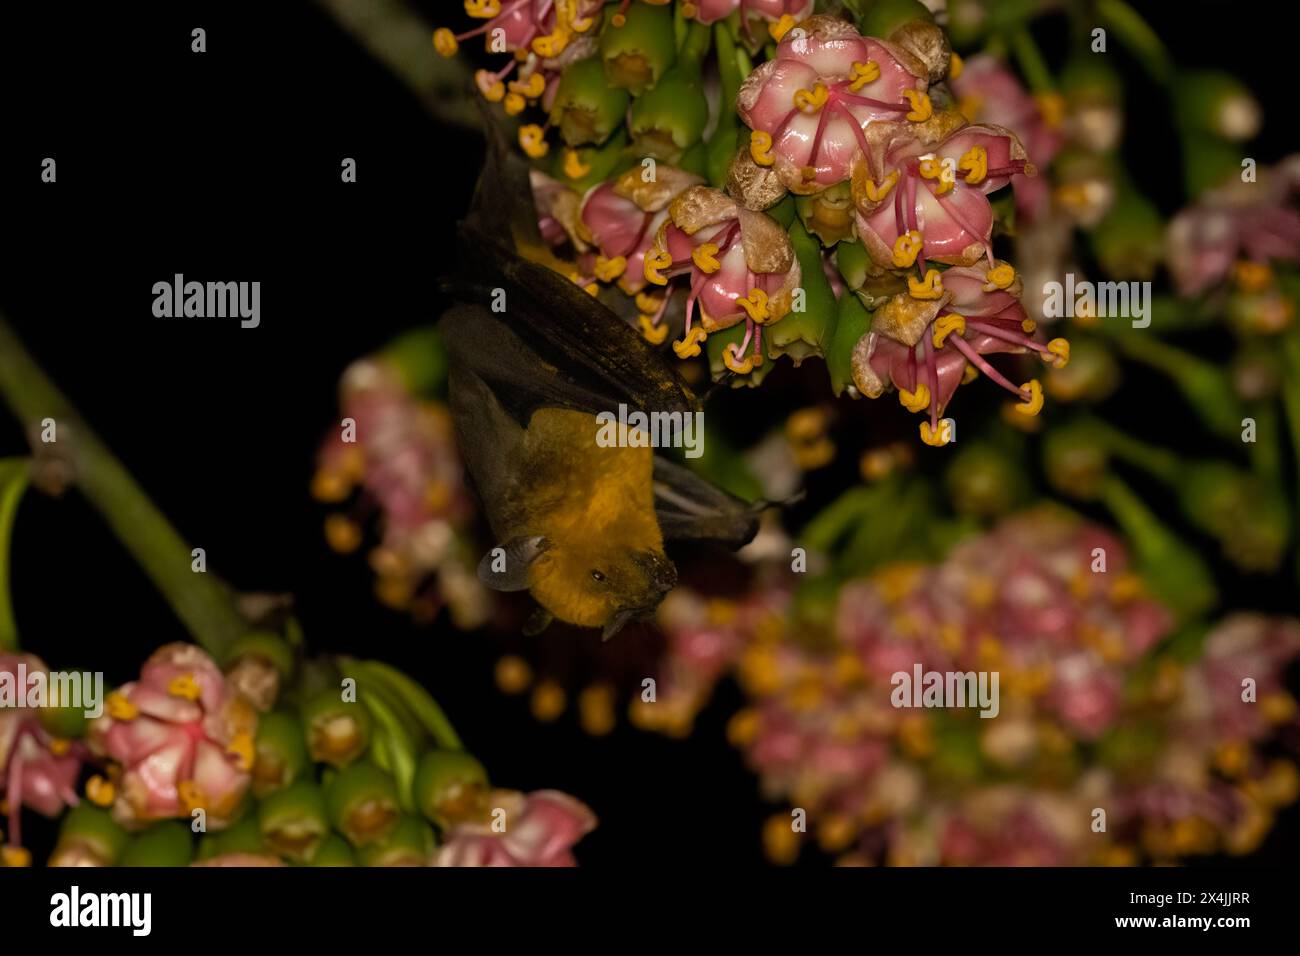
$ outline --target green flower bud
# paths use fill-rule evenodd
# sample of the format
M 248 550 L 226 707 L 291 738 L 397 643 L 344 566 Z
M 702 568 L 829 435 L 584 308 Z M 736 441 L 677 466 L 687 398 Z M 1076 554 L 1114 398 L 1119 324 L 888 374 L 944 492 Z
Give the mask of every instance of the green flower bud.
M 788 354 L 796 367 L 808 356 L 821 356 L 834 331 L 837 306 L 833 291 L 824 271 L 820 244 L 808 234 L 801 223 L 796 222 L 789 230 L 790 241 L 800 267 L 800 290 L 796 291 L 794 306 L 802 306 L 802 311 L 792 310 L 764 331 L 765 345 L 768 353 L 773 359 Z
M 628 8 L 625 21 L 621 26 L 611 23 L 604 28 L 600 40 L 600 54 L 606 78 L 612 87 L 629 90 L 633 95 L 639 95 L 646 89 L 654 86 L 673 64 L 676 56 L 676 39 L 671 6 L 636 3 Z
M 330 834 L 314 855 L 309 865 L 316 867 L 351 867 L 357 865 L 355 855 L 349 843 L 337 834 Z
M 995 517 L 1006 513 L 1030 496 L 1030 491 L 1025 468 L 1013 455 L 989 442 L 976 442 L 965 446 L 955 455 L 947 470 L 945 481 L 953 505 L 959 514 L 980 518 Z
M 572 63 L 563 71 L 550 114 L 550 122 L 557 127 L 565 143 L 570 147 L 602 144 L 623 124 L 628 103 L 628 92 L 606 82 L 605 70 L 599 60 L 591 58 Z
M 353 764 L 339 772 L 325 785 L 325 797 L 330 821 L 333 827 L 344 835 L 353 846 L 361 847 L 385 839 L 395 823 L 400 813 L 397 790 L 392 778 L 373 764 L 362 761 Z
M 422 820 L 412 815 L 403 815 L 392 829 L 387 839 L 382 842 L 370 844 L 357 853 L 359 865 L 370 867 L 429 866 L 437 845 L 432 829 Z
M 846 181 L 812 195 L 794 197 L 799 217 L 807 231 L 818 238 L 824 246 L 830 247 L 843 240 L 853 238 L 855 208 L 852 200 L 850 184 Z
M 621 127 L 601 145 L 581 147 L 570 150 L 555 150 L 550 153 L 550 175 L 576 191 L 581 195 L 594 186 L 614 178 L 631 166 L 635 159 L 626 153 L 628 139 L 625 127 Z
M 100 866 L 104 867 L 116 865 L 127 845 L 130 836 L 112 819 L 110 812 L 84 801 L 68 811 L 61 824 L 58 840 L 49 860 L 50 867 Z
M 1070 362 L 1064 368 L 1052 368 L 1048 371 L 1045 383 L 1046 391 L 1054 400 L 1064 402 L 1082 401 L 1091 403 L 1101 401 L 1110 396 L 1118 386 L 1120 377 L 1119 365 L 1112 350 L 1098 338 L 1076 334 L 1070 336 Z
M 328 815 L 323 794 L 319 786 L 311 780 L 302 780 L 273 793 L 260 802 L 257 815 L 259 829 L 264 845 L 278 855 L 299 863 L 310 862 L 329 833 Z
M 1043 438 L 1042 450 L 1044 469 L 1049 483 L 1062 494 L 1081 500 L 1092 500 L 1100 494 L 1103 482 L 1109 472 L 1110 455 L 1102 433 L 1089 422 L 1062 422 L 1047 430 Z
M 263 842 L 257 816 L 249 813 L 239 821 L 224 830 L 208 834 L 201 840 L 198 857 L 201 861 L 228 854 L 240 854 L 267 855 L 268 851 Z
M 371 734 L 371 717 L 360 703 L 344 701 L 338 688 L 323 691 L 309 700 L 303 708 L 302 716 L 308 753 L 314 761 L 323 762 L 336 767 L 345 766 L 364 752 L 369 743 Z
M 856 294 L 846 291 L 839 299 L 836 323 L 831 337 L 825 351 L 827 368 L 834 394 L 839 397 L 846 389 L 851 389 L 854 396 L 858 394 L 853 382 L 852 369 L 852 354 L 859 340 L 869 331 L 872 317 Z M 857 243 L 841 243 L 838 248 L 842 266 L 843 250 L 852 247 L 862 248 Z
M 762 353 L 763 359 L 762 363 L 755 362 L 752 371 L 745 375 L 736 374 L 726 367 L 724 360 L 724 351 L 733 345 L 739 347 L 744 340 L 746 332 L 746 323 L 742 321 L 736 325 L 726 329 L 710 333 L 705 343 L 705 349 L 709 362 L 712 379 L 719 382 L 729 378 L 732 388 L 757 387 L 772 369 L 775 363 L 774 359 L 770 353 L 767 334 L 763 336 Z M 753 345 L 752 339 L 746 350 L 746 359 L 752 356 Z
M 274 791 L 290 784 L 300 776 L 309 762 L 302 723 L 294 715 L 282 712 L 275 712 L 261 716 L 258 723 L 255 750 L 255 759 L 252 775 L 252 792 L 259 800 Z
M 1196 462 L 1186 469 L 1178 483 L 1178 490 L 1184 514 L 1196 526 L 1215 536 L 1229 559 L 1246 571 L 1275 571 L 1284 556 L 1289 539 L 1290 517 L 1285 500 L 1268 484 L 1249 472 L 1225 462 Z
M 1090 235 L 1094 252 L 1109 277 L 1122 280 L 1150 280 L 1164 257 L 1165 225 L 1156 207 L 1128 182 L 1121 185 L 1114 204 L 1107 215 L 1096 225 Z
M 678 65 L 666 75 L 653 87 L 634 100 L 628 115 L 628 127 L 633 138 L 633 149 L 639 155 L 674 164 L 686 149 L 700 141 L 708 120 L 708 105 L 698 71 Z
M 156 824 L 130 839 L 122 853 L 119 865 L 125 867 L 185 867 L 193 861 L 194 849 L 190 827 L 180 821 L 167 821 Z
M 414 792 L 416 805 L 426 818 L 443 829 L 461 820 L 476 819 L 484 813 L 489 786 L 487 774 L 482 764 L 468 752 L 438 749 L 424 753 L 420 759 L 414 782 Z
M 286 640 L 277 634 L 267 631 L 255 631 L 243 635 L 234 642 L 227 656 L 227 668 L 231 667 L 243 658 L 252 657 L 262 660 L 273 666 L 284 679 L 292 676 L 294 661 L 293 651 Z
M 1178 77 L 1172 87 L 1175 103 L 1175 116 L 1182 127 L 1189 132 L 1208 134 L 1230 142 L 1239 143 L 1253 138 L 1258 132 L 1262 122 L 1262 112 L 1257 101 L 1247 86 L 1231 74 L 1215 71 L 1190 71 Z

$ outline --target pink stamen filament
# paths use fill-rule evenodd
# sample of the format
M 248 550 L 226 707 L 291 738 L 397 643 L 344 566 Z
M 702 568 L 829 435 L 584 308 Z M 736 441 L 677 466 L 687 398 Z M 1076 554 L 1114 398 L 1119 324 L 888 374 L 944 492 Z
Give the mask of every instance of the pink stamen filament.
M 958 225 L 961 229 L 980 242 L 984 246 L 987 259 L 991 267 L 994 262 L 991 246 L 985 237 L 976 229 L 961 215 L 956 211 L 948 201 L 954 194 L 950 192 L 943 195 L 934 195 L 944 210 Z
M 1048 354 L 1048 349 L 1042 344 L 1035 341 L 1026 335 L 978 321 L 966 318 L 966 329 L 979 331 L 991 337 L 1027 348 L 1035 350 L 1044 354 Z
M 1013 384 L 978 354 L 961 336 L 954 334 L 947 337 L 946 342 L 950 343 L 961 352 L 966 359 L 989 378 L 1024 401 L 1028 401 L 1030 397 L 1025 391 Z M 927 336 L 926 341 L 930 341 Z
M 925 362 L 925 369 L 930 396 L 929 408 L 931 429 L 932 433 L 937 433 L 939 396 L 939 378 L 937 368 L 937 363 L 931 335 L 923 335 L 923 347 Z
M 864 131 L 850 110 L 841 103 L 836 102 L 832 104 L 848 121 L 862 152 L 868 164 L 868 169 L 872 179 L 876 180 L 876 172 L 869 145 L 866 140 Z
M 701 271 L 699 275 L 693 280 L 686 304 L 685 309 L 685 321 L 684 332 L 689 334 L 692 324 L 694 307 L 697 299 L 707 279 L 707 275 Z M 664 298 L 666 303 L 667 297 Z
M 485 22 L 480 26 L 467 31 L 454 36 L 458 43 L 487 32 L 500 20 L 532 0 L 516 0 L 495 17 Z

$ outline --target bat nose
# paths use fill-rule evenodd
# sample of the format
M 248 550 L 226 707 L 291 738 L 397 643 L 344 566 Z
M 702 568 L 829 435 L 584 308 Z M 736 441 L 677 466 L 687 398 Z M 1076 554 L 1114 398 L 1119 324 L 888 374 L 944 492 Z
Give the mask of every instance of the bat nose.
M 663 555 L 648 552 L 644 557 L 643 563 L 649 575 L 651 584 L 655 589 L 665 593 L 675 587 L 677 582 L 677 574 L 674 565 Z

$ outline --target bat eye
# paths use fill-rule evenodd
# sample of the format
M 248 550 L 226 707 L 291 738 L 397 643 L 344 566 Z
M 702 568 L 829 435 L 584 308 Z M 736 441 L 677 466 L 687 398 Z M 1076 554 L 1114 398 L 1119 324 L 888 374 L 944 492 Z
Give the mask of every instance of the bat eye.
M 592 578 L 597 582 L 605 582 L 605 575 L 601 571 L 597 570 L 592 570 L 591 573 Z

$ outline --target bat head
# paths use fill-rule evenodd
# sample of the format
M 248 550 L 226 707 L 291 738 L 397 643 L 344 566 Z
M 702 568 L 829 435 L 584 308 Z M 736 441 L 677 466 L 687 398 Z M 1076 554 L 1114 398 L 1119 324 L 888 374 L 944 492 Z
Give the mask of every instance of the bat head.
M 609 639 L 628 622 L 651 614 L 676 582 L 676 569 L 661 551 L 633 549 L 616 541 L 593 540 L 573 543 L 570 547 L 548 549 L 530 568 L 530 589 L 533 597 L 559 619 L 581 626 L 602 628 L 603 639 Z

